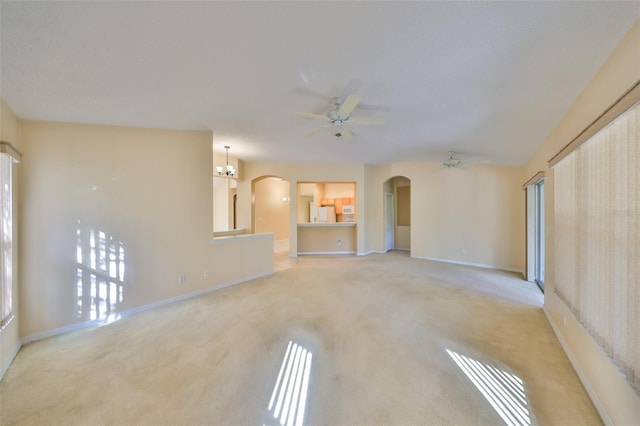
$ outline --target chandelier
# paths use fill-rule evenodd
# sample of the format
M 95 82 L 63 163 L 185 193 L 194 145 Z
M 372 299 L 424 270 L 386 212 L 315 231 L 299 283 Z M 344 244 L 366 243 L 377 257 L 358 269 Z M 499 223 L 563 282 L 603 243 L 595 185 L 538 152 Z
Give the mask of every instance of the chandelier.
M 224 146 L 224 147 L 226 151 L 226 167 L 224 166 L 216 166 L 216 170 L 219 176 L 220 175 L 224 175 L 232 177 L 234 176 L 236 171 L 234 167 L 231 165 L 229 165 L 228 154 L 228 150 L 231 148 L 228 146 Z

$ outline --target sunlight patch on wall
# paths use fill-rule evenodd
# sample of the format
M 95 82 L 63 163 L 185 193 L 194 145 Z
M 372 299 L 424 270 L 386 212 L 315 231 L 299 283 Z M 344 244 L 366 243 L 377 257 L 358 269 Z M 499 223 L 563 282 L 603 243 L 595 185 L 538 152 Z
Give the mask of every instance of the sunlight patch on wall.
M 301 426 L 304 420 L 312 359 L 312 353 L 300 345 L 290 340 L 280 369 L 268 407 L 269 415 L 282 426 Z
M 519 377 L 447 349 L 448 354 L 482 394 L 505 422 L 508 425 L 526 426 L 531 424 L 527 401 L 524 389 L 524 383 Z
M 89 228 L 84 228 L 78 219 L 76 233 L 76 282 L 77 318 L 84 320 L 109 319 L 118 319 L 115 313 L 124 299 L 125 257 L 124 244 L 105 232 Z

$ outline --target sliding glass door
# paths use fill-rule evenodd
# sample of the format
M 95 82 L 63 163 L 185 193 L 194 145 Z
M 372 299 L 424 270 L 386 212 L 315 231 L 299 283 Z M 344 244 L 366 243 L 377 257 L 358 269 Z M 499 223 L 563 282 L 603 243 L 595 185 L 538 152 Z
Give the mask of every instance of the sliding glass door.
M 544 291 L 545 263 L 545 219 L 544 214 L 545 210 L 544 201 L 544 180 L 541 180 L 533 185 L 535 205 L 534 209 L 535 213 L 534 238 L 535 242 L 534 249 L 534 268 L 535 280 Z

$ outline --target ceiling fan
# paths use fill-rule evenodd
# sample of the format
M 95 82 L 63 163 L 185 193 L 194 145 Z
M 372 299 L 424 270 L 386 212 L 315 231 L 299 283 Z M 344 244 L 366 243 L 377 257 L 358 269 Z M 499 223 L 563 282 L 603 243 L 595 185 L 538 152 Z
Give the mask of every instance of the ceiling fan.
M 446 168 L 465 169 L 472 165 L 490 164 L 490 160 L 486 158 L 473 157 L 469 157 L 465 156 L 467 158 L 464 162 L 456 156 L 461 153 L 453 151 L 448 151 L 448 158 L 442 162 L 442 169 Z
M 452 151 L 448 151 L 449 158 L 442 162 L 442 165 L 448 168 L 457 168 L 462 166 L 462 163 L 460 159 L 455 157 L 456 153 L 456 152 Z
M 311 131 L 305 136 L 312 136 L 322 131 L 326 128 L 331 128 L 334 135 L 339 138 L 343 138 L 347 141 L 353 140 L 353 134 L 347 126 L 351 124 L 358 125 L 382 125 L 386 123 L 385 118 L 373 117 L 352 117 L 351 114 L 358 104 L 360 103 L 361 99 L 355 95 L 349 95 L 347 98 L 333 97 L 334 107 L 324 115 L 302 112 L 295 112 L 296 115 L 307 118 L 325 120 L 327 124 Z

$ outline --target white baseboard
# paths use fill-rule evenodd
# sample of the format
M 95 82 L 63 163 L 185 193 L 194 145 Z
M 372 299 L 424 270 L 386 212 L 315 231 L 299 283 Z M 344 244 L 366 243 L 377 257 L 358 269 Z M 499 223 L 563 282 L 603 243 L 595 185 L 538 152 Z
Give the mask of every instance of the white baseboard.
M 97 327 L 111 323 L 119 319 L 135 314 L 153 309 L 174 303 L 233 286 L 248 281 L 270 275 L 274 272 L 272 271 L 262 274 L 258 274 L 241 279 L 228 282 L 218 286 L 203 289 L 144 305 L 114 314 L 107 318 L 76 323 L 34 334 L 24 337 L 21 341 L 21 345 L 25 345 L 36 341 L 63 334 L 84 329 Z
M 543 307 L 543 311 L 548 322 L 551 326 L 557 338 L 580 380 L 582 384 L 603 421 L 607 425 L 612 425 L 614 424 L 601 402 L 597 394 L 593 389 L 587 377 L 584 373 L 563 336 L 559 331 L 555 323 L 544 305 Z
M 353 251 L 347 252 L 299 252 L 298 255 L 308 255 L 329 254 L 355 254 L 358 256 L 367 256 L 373 254 L 385 254 L 389 252 L 387 251 L 371 250 L 366 252 L 351 252 Z M 400 249 L 392 249 L 395 251 L 404 251 L 406 250 Z M 291 255 L 291 257 L 296 257 L 295 255 Z M 408 248 L 406 251 L 409 252 Z
M 329 254 L 355 254 L 358 256 L 365 256 L 373 254 L 385 254 L 389 252 L 387 251 L 369 250 L 371 251 L 363 252 L 352 252 L 354 251 L 342 252 L 337 251 L 333 252 L 299 252 L 298 255 L 306 255 Z M 392 250 L 403 251 L 402 249 L 394 249 Z
M 127 315 L 127 311 L 120 313 L 111 315 L 107 318 L 87 321 L 75 323 L 42 332 L 35 333 L 24 337 L 21 341 L 23 346 L 40 340 L 41 340 L 59 335 L 68 333 L 88 328 L 93 328 L 113 322 Z
M 23 345 L 22 340 L 19 340 L 14 346 L 8 357 L 4 360 L 6 361 L 2 364 L 0 371 L 0 381 L 2 380 L 6 372 L 13 361 L 17 355 Z
M 446 263 L 457 264 L 467 266 L 478 267 L 488 269 L 492 269 L 505 271 L 518 273 L 523 274 L 523 271 L 520 269 L 518 269 L 493 265 L 469 262 L 459 261 L 454 260 L 437 258 L 429 257 L 411 256 L 412 258 L 442 262 Z
M 384 254 L 387 252 L 383 251 L 372 250 L 365 252 L 359 252 L 358 251 L 357 256 L 366 256 L 372 254 Z
M 298 255 L 353 255 L 357 253 L 354 251 L 327 251 L 325 252 L 298 252 Z

